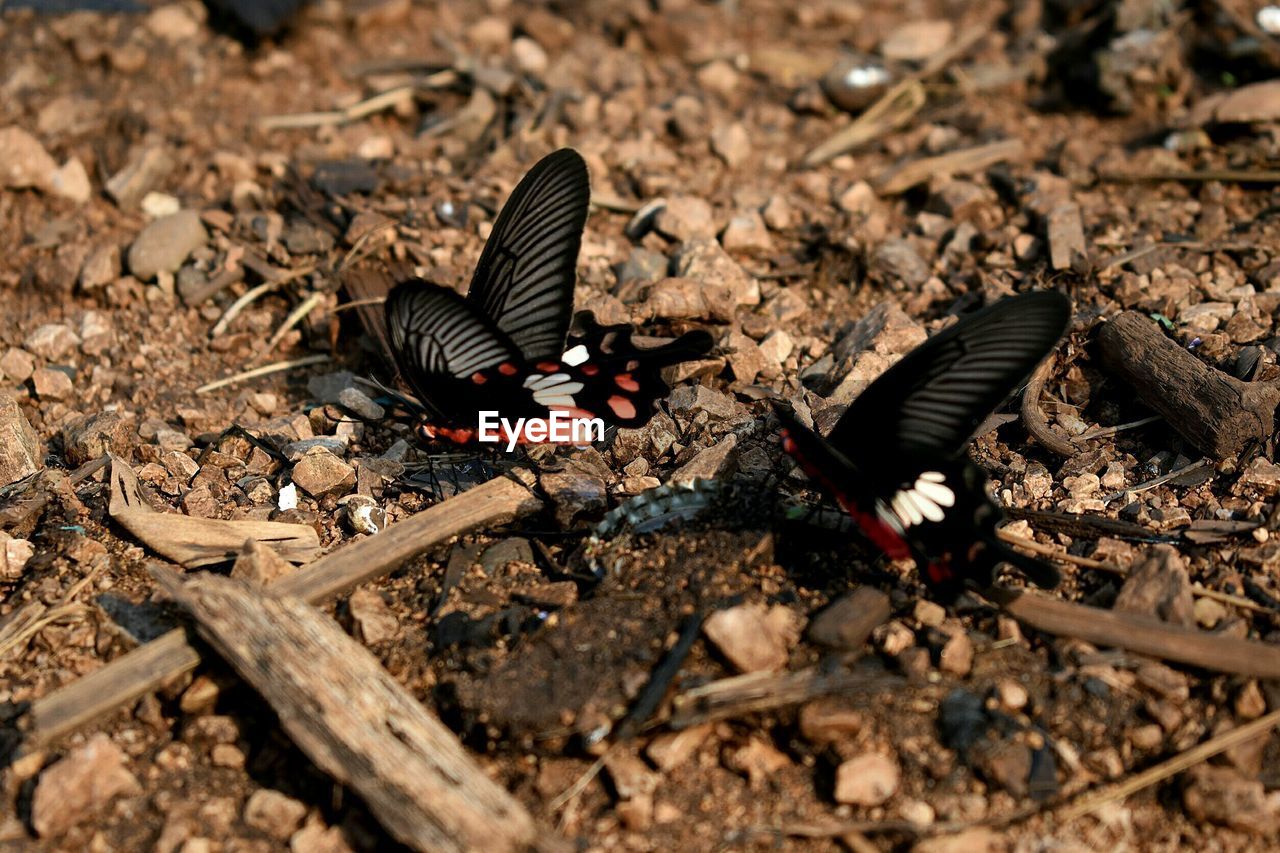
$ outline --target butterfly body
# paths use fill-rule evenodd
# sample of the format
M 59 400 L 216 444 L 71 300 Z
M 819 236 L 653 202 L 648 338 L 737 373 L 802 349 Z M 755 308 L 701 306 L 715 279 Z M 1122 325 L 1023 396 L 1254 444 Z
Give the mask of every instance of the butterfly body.
M 589 184 L 585 163 L 576 152 L 564 148 L 539 161 L 519 183 L 498 216 L 466 296 L 417 278 L 398 283 L 386 299 L 386 318 L 391 342 L 401 373 L 423 405 L 426 418 L 421 434 L 465 444 L 478 438 L 481 412 L 494 412 L 507 421 L 547 418 L 553 411 L 579 418 L 596 418 L 622 426 L 639 426 L 649 419 L 654 402 L 668 390 L 659 373 L 662 368 L 704 355 L 713 345 L 707 332 L 691 332 L 664 346 L 642 349 L 631 343 L 631 326 L 600 326 L 588 312 L 578 316 L 583 333 L 569 339 L 577 258 L 588 209 Z
M 999 541 L 995 531 L 1004 514 L 986 490 L 986 474 L 963 453 L 974 430 L 1052 349 L 1069 320 L 1070 302 L 1056 293 L 1037 293 L 1005 300 L 964 319 L 922 344 L 883 374 L 856 399 L 826 439 L 781 410 L 777 414 L 783 424 L 783 446 L 809 476 L 838 501 L 872 543 L 894 559 L 913 557 L 924 579 L 939 596 L 952 599 L 968 581 L 989 587 L 1000 563 L 1012 563 L 1040 586 L 1057 585 L 1059 573 L 1046 563 L 1019 555 Z

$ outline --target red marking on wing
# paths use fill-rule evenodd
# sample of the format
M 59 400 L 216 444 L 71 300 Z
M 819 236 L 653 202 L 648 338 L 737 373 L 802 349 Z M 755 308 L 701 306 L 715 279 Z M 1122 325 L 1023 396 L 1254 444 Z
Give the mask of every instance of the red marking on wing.
M 616 385 L 623 390 L 630 392 L 638 392 L 640 389 L 639 383 L 634 379 L 630 373 L 624 373 L 616 376 L 615 381 Z
M 583 364 L 579 369 L 584 376 L 594 376 L 598 374 L 600 369 L 599 366 L 592 364 Z
M 559 363 L 544 361 L 545 362 L 540 362 L 535 365 L 536 369 L 541 372 L 551 374 L 558 372 L 562 368 Z
M 472 382 L 477 385 L 483 385 L 488 381 L 488 377 L 481 371 L 477 371 L 470 377 Z
M 441 438 L 459 445 L 469 445 L 475 440 L 476 430 L 469 428 L 459 428 L 441 427 L 429 425 L 424 425 L 419 429 L 431 438 Z
M 509 362 L 504 362 L 496 368 L 499 372 L 506 376 L 514 376 L 518 371 L 516 366 Z
M 835 498 L 837 502 L 850 516 L 869 539 L 888 556 L 893 559 L 905 559 L 912 555 L 905 541 L 873 511 L 866 512 L 817 466 L 805 457 L 786 429 L 781 432 L 783 450 L 797 460 L 807 475 Z
M 632 419 L 636 417 L 637 412 L 635 406 L 632 401 L 620 395 L 613 395 L 607 401 L 607 403 L 616 416 L 621 419 Z
M 930 562 L 926 570 L 930 580 L 936 585 L 941 585 L 950 582 L 954 577 L 954 573 L 948 559 L 941 559 L 936 561 Z

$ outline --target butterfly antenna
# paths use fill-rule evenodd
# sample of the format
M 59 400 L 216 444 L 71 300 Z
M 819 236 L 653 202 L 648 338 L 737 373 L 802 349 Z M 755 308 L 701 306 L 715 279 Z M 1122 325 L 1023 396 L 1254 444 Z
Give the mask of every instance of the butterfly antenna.
M 1024 555 L 997 540 L 993 540 L 987 543 L 992 560 L 992 574 L 1000 562 L 1011 564 L 1025 575 L 1032 582 L 1042 589 L 1056 588 L 1061 582 L 1061 574 L 1057 568 L 1044 561 Z

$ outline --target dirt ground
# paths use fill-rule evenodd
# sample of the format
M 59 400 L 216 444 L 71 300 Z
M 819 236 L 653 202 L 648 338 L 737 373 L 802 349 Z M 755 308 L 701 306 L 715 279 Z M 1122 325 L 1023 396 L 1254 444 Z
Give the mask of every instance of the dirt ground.
M 142 14 L 0 12 L 0 387 L 5 431 L 24 417 L 40 441 L 37 474 L 21 469 L 20 426 L 6 433 L 0 506 L 0 716 L 7 748 L 22 741 L 29 704 L 105 665 L 179 618 L 157 595 L 146 565 L 162 558 L 109 517 L 107 469 L 66 476 L 110 450 L 133 466 L 153 507 L 196 517 L 296 521 L 314 527 L 326 552 L 362 536 L 349 520 L 361 500 L 395 523 L 515 464 L 536 470 L 546 513 L 458 537 L 326 606 L 546 826 L 584 849 L 1269 850 L 1280 833 L 1280 738 L 1269 727 L 1240 745 L 1075 815 L 1077 794 L 1125 779 L 1278 708 L 1278 684 L 1174 663 L 1030 629 L 972 594 L 945 608 L 931 601 L 909 563 L 890 563 L 814 509 L 821 499 L 781 452 L 770 401 L 789 399 L 825 428 L 884 367 L 962 311 L 1017 292 L 1054 287 L 1073 297 L 1076 315 L 1037 401 L 1060 451 L 1031 436 L 1015 402 L 973 445 L 1000 502 L 1023 513 L 1008 529 L 1068 557 L 1059 599 L 1138 611 L 1221 635 L 1280 644 L 1280 469 L 1272 461 L 1271 422 L 1230 453 L 1208 453 L 1143 404 L 1096 350 L 1097 327 L 1129 309 L 1156 318 L 1202 365 L 1263 385 L 1278 377 L 1280 90 L 1280 43 L 1253 2 L 914 2 L 630 0 L 453 3 L 319 0 L 275 37 L 254 41 L 197 2 L 157 6 Z M 648 424 L 593 448 L 461 462 L 414 443 L 411 421 L 339 407 L 337 392 L 392 379 L 356 284 L 408 266 L 445 285 L 465 286 L 501 202 L 532 163 L 561 145 L 577 148 L 590 165 L 594 203 L 579 263 L 578 307 L 660 338 L 706 327 L 718 341 L 711 358 L 676 370 L 677 387 Z M 0 847 L 36 850 L 378 850 L 395 844 L 356 795 L 321 772 L 283 734 L 270 707 L 212 655 L 198 671 L 34 752 L 7 754 L 0 776 Z M 678 697 L 752 668 L 842 674 L 847 684 L 761 710 L 691 711 Z M 721 481 L 700 517 L 645 533 L 617 522 L 594 544 L 586 536 L 607 510 L 649 488 L 695 476 Z M 852 644 L 823 640 L 822 613 L 856 589 L 885 593 L 890 616 Z M 655 709 L 635 707 L 663 661 L 686 651 Z M 275 372 L 201 388 L 258 366 L 306 360 Z M 865 138 L 814 157 L 856 120 Z M 241 425 L 283 456 L 221 431 Z M 280 506 L 288 482 L 300 486 L 297 508 Z M 712 628 L 722 612 L 747 620 Z

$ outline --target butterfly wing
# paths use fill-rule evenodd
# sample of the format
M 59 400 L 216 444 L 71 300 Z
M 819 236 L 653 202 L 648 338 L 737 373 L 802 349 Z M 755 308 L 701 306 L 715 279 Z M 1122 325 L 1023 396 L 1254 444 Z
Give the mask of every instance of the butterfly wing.
M 521 363 L 520 354 L 507 337 L 456 292 L 418 279 L 411 279 L 398 284 L 388 295 L 385 306 L 388 332 L 401 374 L 431 414 L 449 422 L 475 418 L 467 403 L 480 392 L 472 377 L 504 364 Z
M 850 406 L 829 435 L 829 440 L 851 458 L 879 457 L 891 462 L 900 458 L 903 451 L 945 458 L 960 455 L 980 423 L 999 406 L 1052 350 L 1065 331 L 1071 315 L 1071 300 L 1057 292 L 1041 291 L 1004 299 L 960 320 L 917 347 L 877 378 Z
M 641 349 L 631 341 L 633 329 L 627 325 L 600 325 L 590 312 L 583 312 L 578 319 L 584 332 L 564 355 L 561 368 L 575 380 L 574 406 L 621 427 L 638 427 L 647 422 L 652 414 L 655 401 L 667 395 L 669 387 L 660 374 L 663 368 L 702 357 L 711 349 L 714 340 L 703 330 L 691 331 L 665 345 Z
M 478 263 L 465 301 L 499 329 L 528 361 L 559 358 L 571 320 L 577 260 L 588 210 L 590 189 L 587 168 L 581 156 L 571 149 L 561 149 L 540 160 L 521 180 L 501 210 Z

